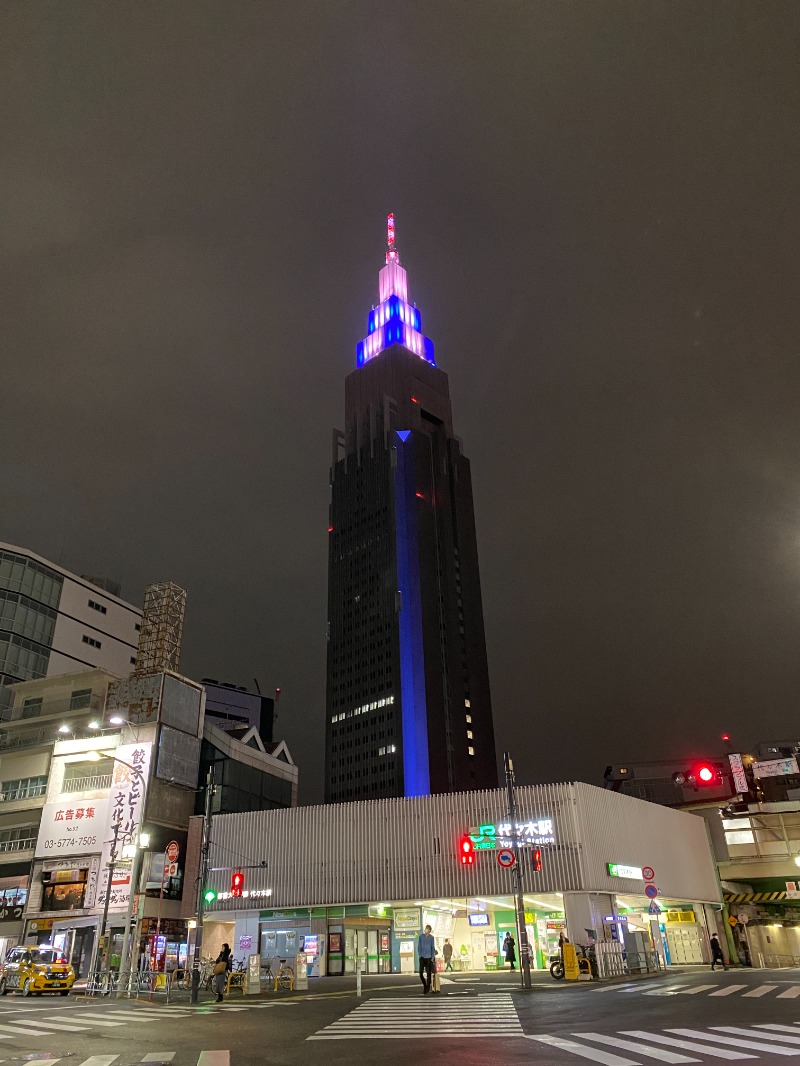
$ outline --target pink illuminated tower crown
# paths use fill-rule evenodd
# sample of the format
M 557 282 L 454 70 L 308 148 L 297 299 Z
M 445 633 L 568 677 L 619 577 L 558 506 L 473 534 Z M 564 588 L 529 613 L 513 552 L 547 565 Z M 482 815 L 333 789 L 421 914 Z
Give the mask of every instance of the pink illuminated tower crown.
M 433 343 L 421 333 L 421 315 L 416 306 L 409 303 L 406 271 L 401 265 L 395 241 L 394 213 L 387 215 L 387 248 L 385 256 L 385 266 L 379 271 L 379 305 L 370 312 L 368 322 L 368 336 L 357 344 L 357 366 L 362 366 L 393 344 L 400 344 L 418 356 L 435 366 Z

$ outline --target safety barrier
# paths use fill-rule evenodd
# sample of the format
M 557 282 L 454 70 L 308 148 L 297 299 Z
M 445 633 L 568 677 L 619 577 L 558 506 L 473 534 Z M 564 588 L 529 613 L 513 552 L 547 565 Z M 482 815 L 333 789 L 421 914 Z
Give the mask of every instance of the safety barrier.
M 763 953 L 757 952 L 758 964 L 758 968 L 787 968 L 800 966 L 800 956 L 785 954 Z
M 148 971 L 135 971 L 119 973 L 115 971 L 97 971 L 89 976 L 85 990 L 86 996 L 118 996 L 137 997 L 143 995 L 165 997 L 166 1002 L 170 1002 L 174 974 Z

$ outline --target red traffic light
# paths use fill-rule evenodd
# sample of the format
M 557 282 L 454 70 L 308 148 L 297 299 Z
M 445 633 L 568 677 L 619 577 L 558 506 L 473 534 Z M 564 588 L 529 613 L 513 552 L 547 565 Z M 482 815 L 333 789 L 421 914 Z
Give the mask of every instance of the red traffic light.
M 541 848 L 533 848 L 531 854 L 531 864 L 533 872 L 541 872 L 542 868 L 541 853 Z
M 474 864 L 474 847 L 469 835 L 461 838 L 459 849 L 460 859 L 462 865 L 470 865 Z
M 701 783 L 708 784 L 712 782 L 715 779 L 716 775 L 715 771 L 707 764 L 700 764 L 696 771 L 696 777 Z
M 232 897 L 242 897 L 244 884 L 244 874 L 240 871 L 235 871 L 232 875 L 230 892 Z

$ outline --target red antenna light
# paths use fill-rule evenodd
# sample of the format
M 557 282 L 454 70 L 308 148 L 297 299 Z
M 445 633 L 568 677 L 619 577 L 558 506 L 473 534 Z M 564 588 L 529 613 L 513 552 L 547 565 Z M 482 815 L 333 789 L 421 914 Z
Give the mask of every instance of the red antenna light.
M 730 735 L 724 732 L 721 736 L 721 740 L 724 742 L 729 742 L 730 740 Z

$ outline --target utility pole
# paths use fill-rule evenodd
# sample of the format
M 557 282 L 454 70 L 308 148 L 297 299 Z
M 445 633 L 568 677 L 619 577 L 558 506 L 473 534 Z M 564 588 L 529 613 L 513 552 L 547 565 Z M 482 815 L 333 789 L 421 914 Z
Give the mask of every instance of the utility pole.
M 94 946 L 94 952 L 92 965 L 89 973 L 94 973 L 102 943 L 105 936 L 108 917 L 110 898 L 117 855 L 117 847 L 119 835 L 119 821 L 114 823 L 108 867 L 108 875 L 102 916 L 97 939 Z M 105 960 L 100 969 L 106 973 L 110 967 L 110 951 L 106 950 Z
M 199 873 L 197 882 L 196 921 L 190 1003 L 197 1003 L 199 998 L 200 972 L 203 929 L 204 895 L 208 878 L 210 834 L 214 791 L 214 778 L 213 765 L 208 770 L 205 793 L 204 819 Z
M 530 959 L 528 938 L 525 919 L 521 865 L 516 826 L 516 803 L 515 799 L 513 763 L 509 752 L 504 752 L 504 766 L 508 806 L 508 815 L 512 830 L 512 848 L 515 858 L 513 869 L 515 885 L 516 910 L 520 964 L 521 988 L 531 989 Z

